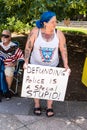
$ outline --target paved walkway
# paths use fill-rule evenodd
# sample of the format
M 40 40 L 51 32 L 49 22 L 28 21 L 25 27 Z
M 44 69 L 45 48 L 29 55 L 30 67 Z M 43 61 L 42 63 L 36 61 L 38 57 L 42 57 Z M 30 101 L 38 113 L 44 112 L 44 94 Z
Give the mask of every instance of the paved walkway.
M 10 101 L 6 101 L 4 98 L 0 104 L 0 130 L 87 130 L 87 102 L 83 102 L 71 101 L 60 102 L 54 101 L 54 106 L 55 116 L 50 118 L 46 117 L 45 110 L 46 105 L 46 101 L 45 100 L 41 100 L 41 104 L 43 109 L 42 111 L 42 115 L 40 116 L 35 116 L 33 113 L 33 100 L 31 99 L 22 98 L 18 97 L 13 97 Z

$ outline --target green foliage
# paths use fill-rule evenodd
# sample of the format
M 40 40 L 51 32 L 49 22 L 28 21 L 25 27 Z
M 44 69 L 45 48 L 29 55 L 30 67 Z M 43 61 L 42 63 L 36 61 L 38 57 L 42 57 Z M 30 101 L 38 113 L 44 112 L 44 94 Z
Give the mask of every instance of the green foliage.
M 74 30 L 63 30 L 63 32 L 73 34 L 78 34 L 85 35 L 85 33 L 77 30 L 78 31 Z
M 10 18 L 7 18 L 7 24 L 2 24 L 0 28 L 0 32 L 4 29 L 8 29 L 13 32 L 14 31 L 15 32 L 24 33 L 29 31 L 31 27 L 28 23 L 26 24 L 25 24 L 19 20 L 14 17 Z
M 75 19 L 80 15 L 84 15 L 86 18 L 87 20 L 87 0 L 32 0 L 34 1 L 30 0 L 0 0 L 0 30 L 1 30 L 6 27 L 7 28 L 11 29 L 13 31 L 19 31 L 24 32 L 24 31 L 29 29 L 30 27 L 35 25 L 35 21 L 40 18 L 41 13 L 47 10 L 50 10 L 55 12 L 57 16 L 57 19 L 60 21 L 67 17 L 71 19 Z
M 60 27 L 56 28 L 59 29 L 64 32 L 66 33 L 77 34 L 87 35 L 87 29 L 83 28 L 79 28 L 69 27 L 70 28 L 66 27 Z

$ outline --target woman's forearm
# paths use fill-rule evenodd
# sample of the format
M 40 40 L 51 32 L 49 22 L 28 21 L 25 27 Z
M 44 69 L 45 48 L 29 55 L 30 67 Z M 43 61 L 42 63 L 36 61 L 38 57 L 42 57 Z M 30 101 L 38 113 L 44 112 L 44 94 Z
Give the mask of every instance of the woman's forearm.
M 64 67 L 68 66 L 68 57 L 66 44 L 64 44 L 62 49 L 61 50 L 61 54 L 64 66 Z
M 30 55 L 30 49 L 25 49 L 25 54 L 24 59 L 25 57 L 25 62 L 28 63 Z

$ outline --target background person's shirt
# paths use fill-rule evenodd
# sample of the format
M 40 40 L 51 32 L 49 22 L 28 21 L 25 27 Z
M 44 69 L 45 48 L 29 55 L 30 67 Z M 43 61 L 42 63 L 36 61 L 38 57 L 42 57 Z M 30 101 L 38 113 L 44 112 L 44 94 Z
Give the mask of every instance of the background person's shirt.
M 24 57 L 21 49 L 19 48 L 18 47 L 14 42 L 10 42 L 6 47 L 3 43 L 4 42 L 0 42 L 0 60 L 3 60 L 5 65 L 7 65 L 11 63 L 15 63 L 14 62 L 18 60 L 16 59 L 24 59 Z

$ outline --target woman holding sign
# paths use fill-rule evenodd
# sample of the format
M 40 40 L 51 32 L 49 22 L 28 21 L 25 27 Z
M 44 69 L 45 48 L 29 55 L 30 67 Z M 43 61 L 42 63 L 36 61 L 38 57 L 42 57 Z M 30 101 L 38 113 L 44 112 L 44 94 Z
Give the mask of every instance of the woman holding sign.
M 64 66 L 66 70 L 69 69 L 68 62 L 67 49 L 66 44 L 66 40 L 64 34 L 60 31 L 55 29 L 57 25 L 56 13 L 49 11 L 46 12 L 45 12 L 41 15 L 40 20 L 37 20 L 36 23 L 36 27 L 32 29 L 28 37 L 25 49 L 25 59 L 24 68 L 26 68 L 28 64 L 29 60 L 30 62 L 30 64 L 34 64 L 38 65 L 49 66 L 55 67 L 58 66 L 59 62 L 59 57 L 58 50 L 59 48 L 62 56 Z M 50 117 L 54 115 L 53 108 L 53 101 L 51 100 L 47 100 L 47 105 L 46 114 L 49 118 Z M 34 99 L 35 106 L 34 109 L 34 114 L 39 115 L 41 115 L 41 111 L 40 100 L 38 99 Z

